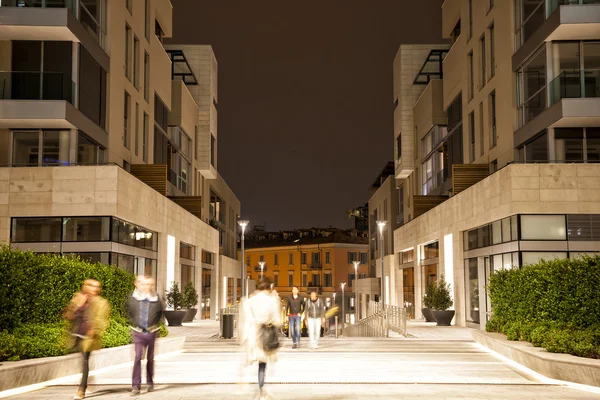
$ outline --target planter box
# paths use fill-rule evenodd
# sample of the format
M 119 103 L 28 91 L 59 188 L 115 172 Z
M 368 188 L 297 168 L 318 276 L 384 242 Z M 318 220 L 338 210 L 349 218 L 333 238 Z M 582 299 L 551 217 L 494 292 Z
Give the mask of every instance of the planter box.
M 39 383 L 63 377 L 81 373 L 81 357 L 79 353 L 63 356 L 42 358 L 10 362 L 0 362 L 0 392 L 6 390 Z M 129 345 L 93 351 L 90 360 L 90 371 L 115 365 L 134 361 L 135 353 L 134 345 Z M 168 337 L 157 339 L 155 355 L 163 354 L 181 350 L 185 341 L 185 337 Z
M 473 330 L 472 334 L 475 341 L 492 350 L 516 362 L 549 378 L 593 386 L 600 386 L 600 360 L 579 357 L 567 354 L 551 353 L 542 348 L 538 348 L 527 342 L 521 341 L 509 341 L 504 334 Z

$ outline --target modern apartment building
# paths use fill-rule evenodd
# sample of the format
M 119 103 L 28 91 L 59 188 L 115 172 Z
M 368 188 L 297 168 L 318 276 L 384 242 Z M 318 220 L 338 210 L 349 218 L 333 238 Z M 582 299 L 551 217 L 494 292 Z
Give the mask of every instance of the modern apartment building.
M 424 289 L 429 281 L 436 280 L 443 274 L 453 289 L 456 324 L 483 328 L 492 310 L 485 288 L 488 276 L 495 270 L 516 267 L 543 259 L 575 257 L 600 251 L 600 155 L 600 1 L 596 0 L 446 0 L 442 7 L 442 34 L 453 43 L 443 56 L 439 79 L 431 79 L 410 110 L 401 109 L 395 119 L 407 122 L 400 135 L 410 131 L 409 121 L 412 117 L 413 140 L 396 139 L 396 177 L 404 199 L 404 225 L 394 231 L 396 265 L 389 273 L 401 272 L 402 279 L 389 279 L 395 283 L 396 303 L 414 308 L 414 315 L 419 318 Z M 401 90 L 414 90 L 419 74 L 415 74 L 413 84 L 401 85 Z
M 245 260 L 248 279 L 258 281 L 262 275 L 270 279 L 282 298 L 289 296 L 294 285 L 298 287 L 301 293 L 307 294 L 314 290 L 322 296 L 327 306 L 334 303 L 341 306 L 342 298 L 342 283 L 344 283 L 344 302 L 348 322 L 352 321 L 355 308 L 355 272 L 357 273 L 361 281 L 368 279 L 368 238 L 356 230 L 322 229 L 313 228 L 282 232 L 268 232 L 261 230 L 254 230 L 246 234 L 245 247 Z M 359 292 L 365 306 L 371 298 L 369 293 Z M 354 266 L 354 261 L 359 261 L 356 272 Z
M 193 282 L 201 295 L 202 318 L 214 317 L 228 296 L 234 296 L 242 274 L 235 258 L 235 223 L 240 211 L 240 203 L 216 171 L 216 144 L 206 139 L 206 124 L 201 111 L 203 98 L 191 95 L 195 87 L 210 88 L 211 95 L 216 99 L 216 81 L 212 75 L 176 74 L 186 55 L 179 51 L 179 59 L 164 49 L 163 40 L 172 35 L 172 6 L 169 0 L 125 0 L 117 2 L 102 0 L 0 0 L 0 131 L 0 179 L 2 187 L 0 202 L 0 241 L 18 248 L 41 252 L 75 254 L 93 261 L 114 265 L 134 273 L 155 275 L 161 294 L 173 282 Z M 208 46 L 199 46 L 200 52 L 213 54 Z M 211 127 L 216 141 L 216 113 Z

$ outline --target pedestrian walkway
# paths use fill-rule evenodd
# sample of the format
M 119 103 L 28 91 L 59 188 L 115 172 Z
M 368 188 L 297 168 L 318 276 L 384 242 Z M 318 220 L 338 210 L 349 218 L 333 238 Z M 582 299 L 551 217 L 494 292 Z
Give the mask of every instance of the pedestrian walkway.
M 322 338 L 316 351 L 307 348 L 308 341 L 303 337 L 300 349 L 291 349 L 291 340 L 284 339 L 277 364 L 268 366 L 266 379 L 272 398 L 281 400 L 358 399 L 521 399 L 542 398 L 546 400 L 571 399 L 600 399 L 600 394 L 582 391 L 547 380 L 534 373 L 522 371 L 474 342 L 466 339 L 464 328 L 449 328 L 438 333 L 434 327 L 412 324 L 414 335 L 410 338 L 348 338 L 342 339 Z M 145 400 L 164 399 L 226 399 L 252 399 L 256 393 L 256 366 L 243 367 L 243 354 L 236 340 L 213 339 L 190 341 L 183 352 L 159 357 L 156 362 L 156 393 L 143 393 L 138 397 Z M 95 373 L 90 377 L 91 391 L 87 398 L 100 399 L 116 399 L 129 398 L 131 366 L 126 364 Z M 76 390 L 78 377 L 74 375 L 59 385 L 13 397 L 32 400 L 70 398 Z
M 169 336 L 185 336 L 189 338 L 204 339 L 217 338 L 219 334 L 220 325 L 219 321 L 209 320 L 200 320 L 189 323 L 184 323 L 184 325 L 178 327 L 168 326 Z

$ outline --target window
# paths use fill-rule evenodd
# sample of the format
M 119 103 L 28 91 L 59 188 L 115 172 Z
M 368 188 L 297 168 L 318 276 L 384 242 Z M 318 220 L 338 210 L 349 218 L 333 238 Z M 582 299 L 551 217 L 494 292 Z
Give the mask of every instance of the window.
M 567 236 L 566 231 L 566 223 L 564 215 L 520 215 L 520 224 L 521 240 L 566 240 Z
M 360 264 L 365 264 L 365 266 L 368 262 L 368 253 L 366 252 L 361 252 L 360 255 Z
M 144 52 L 144 99 L 149 102 L 149 83 L 150 79 L 149 72 L 149 54 L 146 52 Z
M 451 33 L 452 43 L 453 44 L 457 41 L 461 33 L 461 21 L 460 18 L 456 25 L 453 29 Z
M 495 62 L 495 31 L 494 24 L 492 24 L 489 29 L 490 52 L 490 79 L 494 77 L 495 75 L 495 71 L 496 67 Z M 490 0 L 491 4 L 491 8 L 493 5 L 493 0 Z
M 293 287 L 294 285 L 294 272 L 292 271 L 288 271 L 288 285 L 289 287 Z
M 348 254 L 348 264 L 352 264 L 354 261 L 358 261 L 358 253 L 355 251 L 349 251 Z M 379 240 L 376 241 L 379 242 Z
M 274 287 L 278 287 L 279 286 L 278 277 L 278 272 L 276 271 L 274 272 L 273 281 L 273 285 Z
M 436 241 L 425 245 L 423 247 L 423 253 L 424 259 L 428 259 L 435 258 L 439 257 L 439 242 Z
M 475 116 L 473 111 L 469 115 L 469 128 L 470 146 L 469 159 L 471 163 L 474 162 L 476 154 L 476 146 L 475 121 Z
M 262 262 L 264 262 L 264 254 L 261 254 L 259 257 L 259 261 Z
M 77 165 L 95 165 L 99 163 L 103 163 L 105 160 L 105 149 L 94 142 L 90 139 L 83 133 L 79 131 L 77 141 Z
M 132 14 L 132 4 L 133 0 L 126 0 L 126 7 L 130 14 Z
M 332 275 L 331 271 L 326 271 L 324 274 L 324 286 L 328 288 L 333 286 Z
M 490 108 L 490 148 L 495 147 L 497 143 L 496 126 L 496 95 L 494 90 L 489 96 Z
M 516 30 L 515 35 L 515 50 L 521 47 L 545 21 L 545 13 L 546 11 L 544 5 L 547 2 L 543 0 L 516 0 L 515 15 L 515 26 Z M 558 1 L 556 4 L 560 4 Z
M 61 218 L 12 218 L 12 228 L 11 241 L 14 243 L 41 242 L 59 242 L 61 239 L 61 231 L 62 223 Z
M 419 127 L 415 126 L 413 135 L 414 137 L 414 158 L 415 160 L 418 159 L 418 153 L 419 145 L 418 147 L 419 142 L 418 137 L 419 139 L 418 128 Z
M 142 147 L 142 153 L 143 161 L 147 163 L 148 161 L 148 145 L 149 123 L 149 116 L 148 114 L 144 112 L 143 126 Z
M 481 36 L 480 41 L 480 65 L 481 63 L 480 72 L 480 88 L 478 89 L 482 89 L 485 85 L 487 80 L 486 61 L 486 53 L 485 34 Z
M 404 225 L 404 185 L 400 185 L 398 189 L 398 193 L 399 197 L 398 206 L 397 223 L 401 225 Z
M 584 150 L 584 145 L 585 141 L 584 136 L 584 128 L 555 128 L 555 138 L 556 160 L 558 162 L 581 162 L 585 161 Z
M 107 106 L 106 102 L 107 82 L 107 74 L 91 55 L 87 52 L 83 46 L 79 46 L 79 81 L 77 87 L 79 91 L 79 102 L 78 109 L 91 120 L 99 126 L 104 129 L 106 128 L 106 114 Z
M 548 161 L 548 139 L 546 131 L 545 131 L 533 139 L 518 149 L 519 161 L 525 163 L 544 162 Z
M 308 286 L 307 283 L 307 272 L 302 272 L 302 285 L 303 287 L 307 287 Z
M 400 265 L 414 262 L 414 249 L 410 249 L 399 253 L 398 259 Z
M 289 253 L 288 256 L 288 265 L 294 265 L 294 260 L 293 253 Z
M 494 0 L 489 0 L 488 9 L 488 11 L 492 9 L 494 6 Z
M 465 259 L 465 279 L 466 297 L 465 295 L 466 303 L 466 316 L 468 321 L 479 323 L 480 321 L 479 292 L 479 285 L 478 262 L 478 258 Z
M 325 253 L 325 264 L 330 264 L 331 262 L 330 257 L 330 253 L 331 252 L 327 251 Z
M 542 50 L 535 54 L 530 61 L 517 72 L 517 93 L 518 127 L 521 127 L 540 114 L 546 107 L 546 52 L 544 46 Z
M 145 37 L 149 42 L 150 38 L 150 9 L 149 4 L 150 0 L 144 0 L 144 10 L 145 14 L 144 17 L 144 21 Z
M 396 139 L 396 143 L 397 161 L 399 165 L 401 163 L 402 155 L 402 135 L 399 135 Z
M 124 65 L 125 71 L 125 75 L 131 82 L 131 64 L 130 60 L 131 54 L 131 50 L 130 45 L 131 47 L 132 33 L 131 28 L 127 25 L 126 25 L 125 48 L 125 61 Z
M 474 93 L 474 72 L 473 53 L 471 50 L 468 54 L 468 66 L 467 64 L 468 70 L 468 99 L 469 101 L 473 99 Z
M 136 156 L 138 155 L 139 141 L 139 121 L 139 103 L 136 102 L 135 115 L 135 132 L 134 147 L 134 151 Z
M 274 266 L 278 266 L 279 264 L 278 258 L 278 254 L 274 254 L 274 260 L 273 264 Z
M 161 44 L 163 43 L 164 33 L 158 21 L 156 19 L 155 22 L 155 34 L 157 37 L 157 38 Z
M 180 290 L 183 290 L 188 283 L 192 283 L 193 287 L 195 284 L 195 267 L 191 265 L 180 264 L 181 270 L 181 278 L 180 276 L 181 285 Z
M 352 288 L 354 283 L 355 275 L 354 273 L 349 273 L 347 283 L 348 281 L 348 287 Z
M 216 138 L 211 133 L 211 138 L 210 157 L 210 161 L 212 166 L 216 168 Z
M 157 251 L 157 233 L 144 228 L 113 217 L 112 222 L 111 241 L 148 250 Z
M 123 144 L 128 150 L 130 147 L 130 96 L 126 91 L 124 94 L 124 129 L 123 140 Z
M 139 89 L 140 85 L 139 78 L 139 42 L 138 38 L 134 35 L 133 57 L 133 84 L 136 89 Z
M 480 151 L 480 155 L 483 156 L 484 154 L 484 123 L 483 106 L 483 102 L 481 102 L 479 106 L 479 131 Z
M 88 0 L 84 1 L 79 1 L 79 21 L 81 22 L 85 29 L 96 42 L 104 49 L 106 49 L 106 1 L 102 0 Z
M 307 253 L 303 252 L 301 254 L 301 263 L 302 265 L 306 265 L 307 263 Z
M 318 252 L 313 252 L 312 255 L 312 262 L 313 264 L 317 263 L 316 264 L 320 263 L 320 253 Z
M 180 258 L 184 258 L 190 260 L 195 260 L 195 256 L 196 250 L 195 246 L 182 242 L 180 242 Z
M 109 217 L 79 217 L 75 218 L 63 218 L 63 241 L 67 242 L 84 241 L 82 242 L 97 241 L 110 241 L 110 227 L 111 225 Z
M 215 257 L 214 258 L 214 253 L 203 250 L 202 251 L 202 262 L 207 264 L 214 265 Z
M 489 165 L 489 173 L 491 174 L 497 171 L 498 169 L 498 162 L 497 160 L 493 160 Z
M 473 0 L 468 0 L 468 16 L 469 22 L 468 31 L 468 35 L 467 40 L 471 38 L 472 36 L 473 16 L 473 4 L 472 6 Z

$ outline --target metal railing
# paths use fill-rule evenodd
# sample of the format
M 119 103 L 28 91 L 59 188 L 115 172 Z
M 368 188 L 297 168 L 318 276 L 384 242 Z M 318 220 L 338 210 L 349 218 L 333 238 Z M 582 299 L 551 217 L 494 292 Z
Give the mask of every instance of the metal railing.
M 388 305 L 383 310 L 380 302 L 370 301 L 367 307 L 367 317 L 350 326 L 345 328 L 343 332 L 343 336 L 350 337 L 389 337 L 390 330 L 398 333 L 405 337 L 407 336 L 407 324 L 408 314 L 405 308 Z

